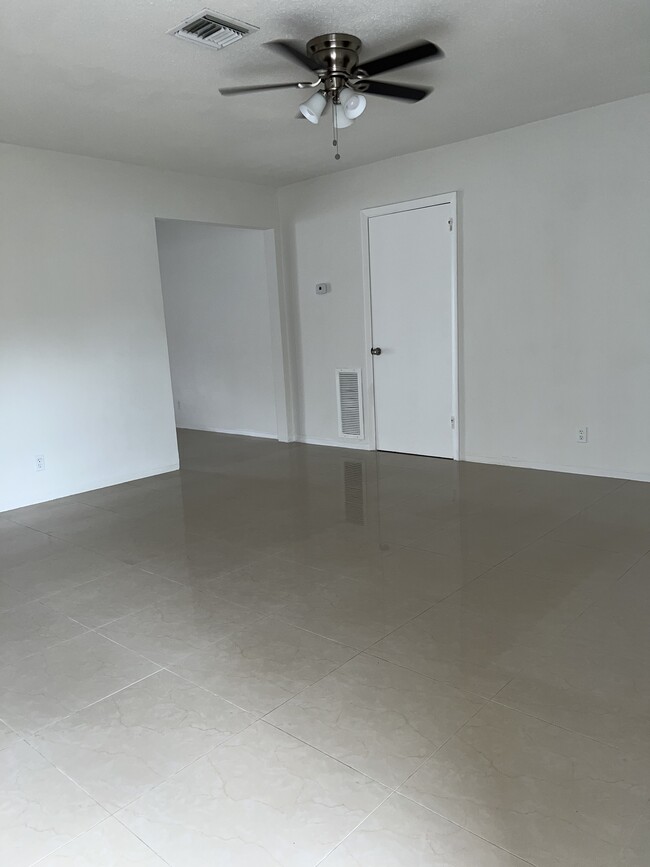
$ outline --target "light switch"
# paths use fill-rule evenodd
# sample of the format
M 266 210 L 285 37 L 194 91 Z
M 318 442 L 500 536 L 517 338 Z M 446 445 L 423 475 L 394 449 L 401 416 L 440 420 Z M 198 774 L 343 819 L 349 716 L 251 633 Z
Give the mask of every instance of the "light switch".
M 330 291 L 330 284 L 326 283 L 320 283 L 316 285 L 316 294 L 321 295 L 325 294 Z

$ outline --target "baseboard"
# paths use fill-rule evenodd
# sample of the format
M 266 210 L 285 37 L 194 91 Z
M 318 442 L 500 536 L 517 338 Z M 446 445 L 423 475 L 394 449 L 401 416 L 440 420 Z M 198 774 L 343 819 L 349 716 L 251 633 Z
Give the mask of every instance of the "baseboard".
M 80 487 L 75 487 L 71 489 L 65 489 L 52 496 L 48 496 L 45 500 L 32 500 L 25 502 L 20 502 L 1 509 L 0 513 L 52 501 L 98 489 L 140 480 L 175 471 L 179 469 L 179 461 L 170 464 L 152 468 L 132 474 L 125 475 L 121 474 L 91 480 Z
M 300 435 L 295 435 L 294 441 L 306 444 L 360 450 L 373 451 L 372 446 L 366 442 L 354 440 L 348 440 L 317 438 Z
M 557 464 L 519 459 L 490 456 L 465 454 L 461 459 L 465 461 L 505 466 L 509 466 L 563 473 L 585 475 L 635 481 L 650 482 L 650 472 L 643 472 L 624 469 L 608 469 L 600 467 L 589 467 Z
M 230 429 L 206 427 L 189 426 L 177 423 L 177 429 L 188 430 L 192 430 L 230 435 L 278 440 L 277 433 L 262 432 L 250 430 L 238 429 Z

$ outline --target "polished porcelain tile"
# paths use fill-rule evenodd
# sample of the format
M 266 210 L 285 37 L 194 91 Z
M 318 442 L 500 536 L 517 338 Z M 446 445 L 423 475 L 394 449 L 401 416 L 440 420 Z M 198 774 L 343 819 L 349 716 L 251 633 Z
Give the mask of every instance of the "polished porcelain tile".
M 0 581 L 0 614 L 13 609 L 30 601 L 30 597 L 8 585 Z
M 434 602 L 441 600 L 463 587 L 490 568 L 489 564 L 476 562 L 456 555 L 446 555 L 424 550 L 406 547 L 394 547 L 381 559 L 376 573 L 367 579 L 380 583 L 397 587 L 402 594 L 427 598 Z
M 627 656 L 644 659 L 650 663 L 650 630 L 647 625 L 650 621 L 650 556 L 645 556 L 632 568 L 605 594 L 594 605 L 589 608 L 572 624 L 566 630 L 567 637 L 587 640 L 604 648 L 614 647 Z
M 192 654 L 174 667 L 174 671 L 191 681 L 208 689 L 247 710 L 261 714 L 266 713 L 339 666 L 356 654 L 355 650 L 304 630 L 296 628 L 273 618 L 268 618 L 238 630 L 209 649 Z
M 73 496 L 47 502 L 18 509 L 5 513 L 8 518 L 21 525 L 56 535 L 57 530 L 64 529 L 79 522 L 94 518 L 99 521 L 105 520 L 107 516 L 93 507 L 80 502 Z
M 474 833 L 539 867 L 607 867 L 621 863 L 621 852 L 639 821 L 647 815 L 650 792 L 650 770 L 648 765 L 606 745 L 492 703 L 479 712 L 402 787 L 402 793 Z
M 20 743 L 0 753 L 0 864 L 10 867 L 28 867 L 56 848 L 66 843 L 104 819 L 107 814 L 96 802 L 26 743 Z
M 568 503 L 577 512 L 600 500 L 603 496 L 611 495 L 627 483 L 619 479 L 579 474 L 520 468 L 492 466 L 494 481 L 498 483 L 503 473 L 509 471 L 518 476 L 517 488 L 537 497 L 567 506 Z
M 526 663 L 536 659 L 549 640 L 542 636 L 532 635 L 529 629 L 518 626 L 505 617 L 491 616 L 447 601 L 435 606 L 368 648 L 368 653 L 464 690 L 492 698 Z
M 362 579 L 374 576 L 380 567 L 382 557 L 390 546 L 381 544 L 378 536 L 373 528 L 341 524 L 313 536 L 307 540 L 288 547 L 280 552 L 285 557 L 318 568 L 349 577 Z
M 246 606 L 263 614 L 276 613 L 292 602 L 299 602 L 314 589 L 326 585 L 333 577 L 325 571 L 277 556 L 269 556 L 257 562 L 228 573 L 213 580 L 206 585 L 209 590 L 238 605 Z
M 121 570 L 68 591 L 64 591 L 47 598 L 48 604 L 88 627 L 95 628 L 102 626 L 116 619 L 158 602 L 183 590 L 183 586 L 177 582 L 171 581 L 133 567 L 124 567 Z
M 504 538 L 487 531 L 481 534 L 463 534 L 456 527 L 452 526 L 430 532 L 423 536 L 416 539 L 410 544 L 414 547 L 444 555 L 449 555 L 477 562 L 484 562 L 487 568 L 497 564 L 510 556 L 519 548 L 525 545 L 526 541 L 516 542 L 511 537 Z
M 550 539 L 586 546 L 605 551 L 628 553 L 645 554 L 650 550 L 650 522 L 638 524 L 629 520 L 619 521 L 603 521 L 586 510 L 565 523 L 548 535 Z
M 212 694 L 167 671 L 161 671 L 51 725 L 30 737 L 30 744 L 85 790 L 108 811 L 113 812 L 143 794 L 254 721 L 254 717 Z
M 80 526 L 58 532 L 58 537 L 68 542 L 129 564 L 133 565 L 183 548 L 188 534 L 183 524 L 176 519 L 161 520 L 158 516 L 147 518 L 131 519 L 106 511 L 106 517 L 95 517 L 89 526 Z
M 243 517 L 235 522 L 220 521 L 221 526 L 214 525 L 206 531 L 221 544 L 225 542 L 258 552 L 257 556 L 281 553 L 291 546 L 306 542 L 324 532 L 324 528 L 332 528 L 339 523 L 343 517 L 343 509 L 327 502 L 326 492 L 321 492 L 314 503 L 310 503 L 309 509 L 279 508 L 277 502 L 272 502 L 265 506 L 258 502 L 253 507 L 248 499 L 239 504 Z M 197 532 L 206 532 L 205 527 L 198 524 Z
M 221 640 L 240 628 L 259 619 L 261 615 L 250 609 L 242 607 L 203 589 L 187 589 L 179 586 L 180 592 L 165 598 L 155 604 L 109 623 L 98 630 L 101 634 L 161 665 L 167 666 L 177 664 L 194 652 L 208 650 Z
M 401 592 L 399 583 L 331 577 L 328 583 L 315 588 L 301 599 L 289 602 L 277 615 L 295 625 L 359 649 L 364 649 L 428 608 L 433 604 L 431 598 L 425 595 L 412 596 Z
M 260 559 L 263 555 L 258 551 L 226 542 L 192 537 L 183 547 L 182 552 L 173 551 L 169 554 L 145 560 L 138 564 L 138 568 L 177 581 L 189 584 L 196 584 L 241 567 Z
M 417 804 L 397 794 L 393 794 L 354 831 L 321 863 L 323 867 L 412 867 L 526 867 L 526 863 Z
M 45 604 L 38 602 L 31 602 L 0 615 L 0 665 L 8 665 L 63 641 L 74 637 L 85 631 L 84 627 Z
M 67 545 L 63 542 L 39 531 L 15 524 L 11 527 L 0 528 L 0 581 L 6 571 L 24 564 L 34 563 L 51 555 L 67 549 Z
M 0 808 L 0 863 L 12 867 L 36 862 L 51 867 L 155 867 L 268 867 L 402 867 L 648 867 L 650 715 L 650 484 L 587 476 L 180 430 L 181 470 L 19 509 L 0 517 L 0 756 L 9 764 L 1 782 L 13 791 Z
M 0 752 L 14 745 L 20 740 L 20 736 L 12 729 L 0 720 Z
M 485 703 L 480 699 L 379 659 L 361 654 L 301 693 L 266 717 L 269 722 L 386 785 L 395 787 L 402 782 L 451 735 Z
M 146 845 L 114 818 L 108 818 L 71 842 L 63 846 L 38 863 L 38 867 L 165 867 L 165 862 L 160 858 Z
M 551 575 L 557 578 L 564 577 L 570 580 L 599 581 L 619 578 L 640 558 L 637 553 L 609 552 L 593 548 L 555 540 L 549 536 L 538 541 L 514 555 L 509 561 L 508 565 L 525 573 L 544 576 Z
M 442 526 L 413 541 L 411 545 L 441 554 L 450 554 L 490 565 L 495 565 L 540 537 L 558 523 L 545 517 L 540 518 L 533 514 L 527 518 L 520 516 L 515 519 L 502 517 L 490 510 L 456 518 L 446 522 Z
M 0 669 L 0 718 L 19 732 L 33 732 L 154 672 L 157 666 L 91 631 Z
M 40 599 L 62 591 L 69 590 L 80 585 L 106 576 L 123 568 L 124 564 L 120 561 L 104 557 L 99 554 L 70 545 L 61 545 L 57 552 L 41 559 L 0 572 L 0 581 L 19 591 L 30 599 Z
M 650 809 L 647 814 L 642 818 L 632 832 L 629 838 L 623 848 L 617 867 L 647 867 L 648 861 L 648 854 L 650 851 Z
M 147 479 L 142 479 L 119 485 L 115 485 L 89 491 L 83 492 L 75 496 L 75 502 L 88 508 L 94 508 L 117 513 L 127 512 L 131 513 L 132 507 L 140 505 L 146 499 L 149 503 L 157 502 L 158 498 L 152 498 L 151 489 L 146 486 Z
M 650 666 L 647 659 L 630 658 L 624 655 L 617 643 L 605 648 L 599 644 L 562 639 L 556 641 L 533 663 L 524 667 L 522 671 L 497 694 L 497 701 L 549 722 L 603 741 L 626 750 L 650 754 Z
M 436 474 L 405 466 L 401 466 L 382 472 L 372 480 L 374 484 L 370 487 L 377 498 L 383 505 L 388 507 L 398 505 L 410 497 L 429 494 L 444 485 L 449 480 Z
M 302 867 L 315 864 L 362 821 L 389 794 L 382 786 L 310 747 L 262 722 L 258 722 L 120 812 L 118 817 L 172 867 L 205 867 L 210 864 L 226 864 L 230 867 Z
M 391 545 L 408 546 L 417 539 L 443 527 L 444 521 L 450 517 L 449 508 L 444 510 L 448 500 L 441 496 L 441 504 L 438 509 L 427 499 L 420 497 L 411 497 L 397 505 L 386 506 L 383 502 L 378 503 L 379 509 L 377 517 L 378 535 L 381 542 Z
M 449 597 L 447 601 L 498 618 L 505 618 L 522 632 L 535 634 L 559 631 L 574 621 L 592 604 L 600 599 L 618 580 L 617 572 L 592 576 L 585 577 L 579 570 L 570 574 L 563 573 L 531 574 L 525 572 L 514 562 L 514 558 L 491 569 Z
M 646 529 L 650 524 L 650 486 L 645 482 L 630 482 L 625 483 L 607 496 L 598 500 L 584 510 L 584 516 L 597 522 L 612 525 L 633 527 L 639 529 Z

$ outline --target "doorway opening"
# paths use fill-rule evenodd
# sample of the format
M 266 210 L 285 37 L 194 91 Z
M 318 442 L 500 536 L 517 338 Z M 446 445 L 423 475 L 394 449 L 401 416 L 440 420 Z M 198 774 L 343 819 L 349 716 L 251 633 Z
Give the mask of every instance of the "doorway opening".
M 458 373 L 457 233 L 456 195 L 452 193 L 362 210 L 362 234 L 366 356 L 365 363 L 366 404 L 370 409 L 368 416 L 368 436 L 372 447 L 378 450 L 460 459 Z
M 156 230 L 176 427 L 229 434 L 289 440 L 288 407 L 274 232 L 266 229 L 243 228 L 180 220 L 156 219 Z

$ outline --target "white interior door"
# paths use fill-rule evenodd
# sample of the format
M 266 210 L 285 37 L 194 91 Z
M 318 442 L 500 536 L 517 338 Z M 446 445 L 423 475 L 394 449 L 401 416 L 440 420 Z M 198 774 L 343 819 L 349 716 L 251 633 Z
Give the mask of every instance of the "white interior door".
M 453 358 L 455 343 L 452 336 L 453 318 L 453 236 L 449 222 L 454 215 L 449 203 L 369 217 L 369 244 L 376 438 L 377 449 L 381 450 L 444 457 L 454 457 L 454 436 L 452 421 L 454 403 Z

